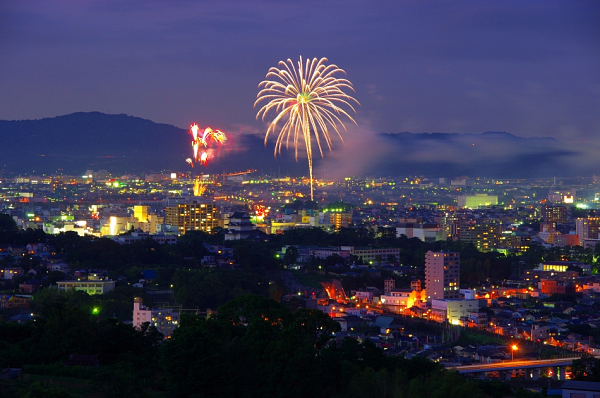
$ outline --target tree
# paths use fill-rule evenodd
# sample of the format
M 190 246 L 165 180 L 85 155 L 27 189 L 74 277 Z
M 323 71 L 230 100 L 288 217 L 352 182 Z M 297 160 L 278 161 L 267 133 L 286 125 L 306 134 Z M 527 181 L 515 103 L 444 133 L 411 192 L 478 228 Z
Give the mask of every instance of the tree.
M 575 380 L 581 381 L 600 382 L 600 360 L 593 357 L 583 357 L 580 359 L 574 360 L 571 366 L 571 371 Z
M 5 213 L 0 213 L 0 232 L 7 233 L 13 232 L 13 233 L 18 231 L 18 228 L 16 223 L 13 218 L 9 215 Z
M 304 202 L 304 209 L 314 210 L 318 210 L 319 209 L 319 205 L 318 202 L 309 200 L 308 200 Z
M 344 264 L 344 258 L 339 255 L 335 253 L 331 255 L 326 257 L 324 263 L 325 267 L 329 268 L 335 266 L 339 264 Z
M 72 396 L 68 390 L 64 389 L 53 384 L 49 384 L 44 387 L 38 380 L 29 385 L 26 390 L 22 396 L 24 398 L 68 398 Z
M 354 206 L 348 203 L 346 203 L 342 201 L 336 201 L 327 205 L 327 209 L 332 209 L 345 212 L 350 211 L 352 210 Z
M 577 218 L 585 218 L 587 215 L 587 210 L 578 208 L 576 206 L 572 206 L 570 209 L 571 215 L 574 219 Z
M 286 248 L 286 250 L 285 254 L 283 258 L 283 263 L 287 265 L 295 264 L 298 258 L 299 258 L 299 254 L 298 249 L 294 246 L 290 246 Z

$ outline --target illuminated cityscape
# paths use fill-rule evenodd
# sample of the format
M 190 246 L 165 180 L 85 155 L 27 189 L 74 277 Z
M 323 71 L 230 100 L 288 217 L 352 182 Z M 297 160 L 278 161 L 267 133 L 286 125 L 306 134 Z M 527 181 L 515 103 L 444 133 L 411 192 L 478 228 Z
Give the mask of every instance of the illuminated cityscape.
M 593 2 L 321 2 L 137 2 L 126 0 L 65 2 L 32 0 L 5 4 L 1 14 L 0 113 L 0 397 L 275 397 L 492 398 L 595 397 L 600 395 L 600 79 L 599 6 Z

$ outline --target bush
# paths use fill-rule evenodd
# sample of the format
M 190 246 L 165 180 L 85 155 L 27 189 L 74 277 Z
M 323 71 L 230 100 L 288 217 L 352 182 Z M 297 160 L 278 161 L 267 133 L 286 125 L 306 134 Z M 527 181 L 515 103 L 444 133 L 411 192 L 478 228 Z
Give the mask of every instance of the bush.
M 45 364 L 37 365 L 23 365 L 23 371 L 24 373 L 40 375 L 46 375 L 58 377 L 70 377 L 82 379 L 90 379 L 95 376 L 98 372 L 95 368 L 76 366 L 68 367 L 61 363 L 55 363 L 46 365 Z

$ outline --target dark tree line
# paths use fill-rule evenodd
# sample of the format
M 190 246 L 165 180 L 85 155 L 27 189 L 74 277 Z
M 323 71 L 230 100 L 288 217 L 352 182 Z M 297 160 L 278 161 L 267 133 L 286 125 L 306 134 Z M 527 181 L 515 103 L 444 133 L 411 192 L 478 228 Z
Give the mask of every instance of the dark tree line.
M 443 370 L 441 365 L 420 357 L 408 360 L 401 357 L 390 357 L 368 340 L 361 342 L 348 338 L 335 342 L 332 334 L 339 330 L 339 324 L 320 311 L 304 309 L 291 312 L 277 302 L 259 296 L 247 295 L 239 297 L 220 308 L 217 315 L 208 319 L 185 317 L 171 339 L 161 347 L 161 361 L 166 390 L 171 397 L 216 397 L 225 396 L 248 397 L 419 397 L 429 396 L 460 397 L 468 396 L 477 397 L 495 396 L 495 387 L 487 385 L 483 387 L 472 381 L 467 381 L 456 373 Z M 506 396 L 506 388 L 500 388 L 501 393 Z
M 88 382 L 98 396 L 119 397 L 167 396 L 172 397 L 375 397 L 498 397 L 511 395 L 506 384 L 468 381 L 456 373 L 444 370 L 441 365 L 420 357 L 410 359 L 386 356 L 384 351 L 368 340 L 362 342 L 349 338 L 334 340 L 340 328 L 338 323 L 319 310 L 299 309 L 292 312 L 276 301 L 255 295 L 242 295 L 219 308 L 217 313 L 208 319 L 193 315 L 183 315 L 180 326 L 169 340 L 164 341 L 156 329 L 146 324 L 139 330 L 113 319 L 95 315 L 86 299 L 75 293 L 44 297 L 38 305 L 40 316 L 28 324 L 0 323 L 0 367 L 24 367 L 26 372 L 51 376 L 68 376 Z M 33 383 L 27 388 L 26 397 L 71 396 L 68 391 L 51 384 Z M 70 354 L 99 355 L 99 368 L 68 368 L 63 365 Z

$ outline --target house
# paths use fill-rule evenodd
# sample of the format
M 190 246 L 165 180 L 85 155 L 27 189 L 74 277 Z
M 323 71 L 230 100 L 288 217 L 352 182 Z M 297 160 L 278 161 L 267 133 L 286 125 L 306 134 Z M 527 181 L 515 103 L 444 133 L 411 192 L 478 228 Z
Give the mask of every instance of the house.
M 142 271 L 142 275 L 143 279 L 147 282 L 151 282 L 155 280 L 157 277 L 157 271 L 153 269 L 147 269 L 149 270 L 144 270 Z
M 0 268 L 0 279 L 12 280 L 13 279 L 18 276 L 23 276 L 24 274 L 24 269 L 20 267 L 3 267 L 5 268 Z
M 29 313 L 22 312 L 22 313 L 13 316 L 9 318 L 9 321 L 14 322 L 21 323 L 25 323 L 31 321 L 33 321 L 33 314 Z
M 570 380 L 565 382 L 562 386 L 562 398 L 594 398 L 600 395 L 600 383 L 596 382 L 574 381 Z
M 25 246 L 9 246 L 9 252 L 11 252 L 14 258 L 15 257 L 22 257 L 26 255 L 27 254 L 27 250 Z
M 394 324 L 394 318 L 389 316 L 378 316 L 375 320 L 375 326 L 379 328 L 381 334 L 386 334 L 390 333 L 393 329 L 397 330 L 401 327 L 400 326 Z
M 9 295 L 3 294 L 5 295 L 0 295 L 0 308 L 4 309 L 25 308 L 29 308 L 30 306 L 31 296 Z
M 30 279 L 21 284 L 19 284 L 19 288 L 21 292 L 26 293 L 33 293 L 40 289 L 42 285 L 42 280 Z
M 22 376 L 22 368 L 5 368 L 0 371 L 0 378 L 1 380 L 5 380 L 19 378 Z
M 27 254 L 39 256 L 43 253 L 47 253 L 48 249 L 46 245 L 42 243 L 31 243 L 27 245 L 26 246 Z
M 473 311 L 468 313 L 469 322 L 469 326 L 473 325 L 473 327 L 476 327 L 480 329 L 485 329 L 488 325 L 488 316 L 486 312 L 478 311 L 477 312 Z
M 56 271 L 65 273 L 65 274 L 69 272 L 69 267 L 67 263 L 61 262 L 57 262 L 59 263 L 53 263 L 49 265 L 50 272 L 51 271 Z
M 337 317 L 336 316 L 335 321 L 339 323 L 341 327 L 341 331 L 345 332 L 352 331 L 357 327 L 363 324 L 364 322 L 359 316 L 353 315 L 347 315 L 342 317 Z
M 203 256 L 203 258 L 201 260 L 201 264 L 206 266 L 210 265 L 215 266 L 216 264 L 216 259 L 214 255 L 209 255 L 207 256 Z

